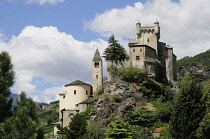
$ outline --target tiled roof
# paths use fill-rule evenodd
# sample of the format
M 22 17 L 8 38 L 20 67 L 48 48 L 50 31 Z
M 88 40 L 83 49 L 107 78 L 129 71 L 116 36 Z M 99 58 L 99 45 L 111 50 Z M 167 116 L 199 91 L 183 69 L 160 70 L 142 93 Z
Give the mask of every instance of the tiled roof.
M 78 80 L 75 81 L 69 84 L 64 85 L 66 86 L 73 85 L 91 85 L 89 84 L 88 84 L 82 81 Z
M 158 133 L 162 131 L 162 130 L 166 130 L 166 128 L 165 127 L 161 127 L 159 128 L 155 128 L 157 129 L 153 130 L 153 132 Z

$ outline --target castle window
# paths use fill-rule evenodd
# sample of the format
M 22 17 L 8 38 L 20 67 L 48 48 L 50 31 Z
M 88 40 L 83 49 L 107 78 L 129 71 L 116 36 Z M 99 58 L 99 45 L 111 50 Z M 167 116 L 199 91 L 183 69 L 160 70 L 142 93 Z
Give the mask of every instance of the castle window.
M 76 90 L 74 90 L 74 95 L 76 95 Z
M 96 79 L 98 79 L 98 75 L 96 75 Z
M 133 52 L 135 52 L 135 49 L 133 49 Z
M 86 95 L 88 95 L 88 91 L 86 89 Z
M 136 60 L 140 60 L 140 57 L 138 56 L 136 56 Z
M 140 49 L 140 52 L 142 52 L 142 49 Z
M 147 42 L 149 42 L 149 38 L 147 38 Z
M 95 62 L 95 67 L 99 67 L 99 62 Z

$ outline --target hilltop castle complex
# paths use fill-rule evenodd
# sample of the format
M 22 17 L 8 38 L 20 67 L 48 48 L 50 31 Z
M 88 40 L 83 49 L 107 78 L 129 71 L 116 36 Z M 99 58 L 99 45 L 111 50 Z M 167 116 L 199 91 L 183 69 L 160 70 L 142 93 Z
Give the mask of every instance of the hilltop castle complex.
M 160 79 L 160 78 L 164 79 L 169 83 L 173 84 L 176 79 L 176 57 L 173 53 L 173 48 L 163 42 L 159 42 L 160 36 L 160 32 L 159 21 L 155 21 L 154 26 L 141 26 L 141 23 L 139 22 L 136 23 L 136 30 L 137 38 L 128 41 L 128 45 L 130 50 L 129 55 L 130 59 L 124 62 L 124 67 L 128 67 L 132 66 L 138 68 L 147 69 L 149 76 L 155 78 Z M 58 129 L 56 128 L 60 126 L 67 127 L 71 119 L 76 113 L 85 111 L 90 101 L 90 99 L 98 90 L 102 86 L 103 72 L 102 59 L 97 48 L 93 57 L 92 64 L 92 87 L 91 85 L 78 80 L 69 84 L 65 85 L 65 92 L 60 94 L 59 111 L 60 109 L 59 115 L 59 119 L 63 120 L 54 124 L 54 133 L 56 133 Z M 109 66 L 109 62 L 107 65 Z

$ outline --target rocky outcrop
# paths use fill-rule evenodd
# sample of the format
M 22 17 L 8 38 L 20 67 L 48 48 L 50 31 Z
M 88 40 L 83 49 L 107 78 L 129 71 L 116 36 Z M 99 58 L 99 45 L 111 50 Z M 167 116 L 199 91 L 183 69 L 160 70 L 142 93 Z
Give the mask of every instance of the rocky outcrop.
M 196 79 L 200 81 L 204 81 L 208 79 L 210 79 L 210 71 L 209 67 L 206 66 L 200 63 L 190 63 L 192 64 L 183 65 L 179 67 L 178 68 L 178 78 L 177 78 L 179 82 L 185 75 L 189 74 L 187 75 L 189 75 L 194 79 Z
M 96 110 L 92 117 L 92 119 L 101 119 L 102 122 L 104 126 L 105 126 L 112 121 L 119 118 L 123 118 L 125 115 L 125 111 L 134 111 L 136 108 L 137 103 L 144 103 L 147 101 L 146 98 L 143 97 L 143 93 L 138 90 L 140 90 L 138 86 L 134 84 L 130 84 L 121 80 L 117 77 L 113 77 L 112 80 L 106 80 L 104 83 L 104 94 L 101 95 L 96 98 L 94 103 L 93 108 Z

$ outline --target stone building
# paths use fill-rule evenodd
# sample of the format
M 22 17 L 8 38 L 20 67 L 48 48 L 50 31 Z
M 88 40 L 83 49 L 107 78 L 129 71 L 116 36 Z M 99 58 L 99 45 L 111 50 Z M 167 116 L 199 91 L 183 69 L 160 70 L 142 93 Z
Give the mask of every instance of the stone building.
M 136 32 L 137 38 L 135 39 L 128 40 L 129 54 L 130 60 L 126 61 L 123 63 L 123 67 L 130 67 L 130 66 L 143 69 L 147 69 L 148 75 L 151 77 L 153 77 L 158 80 L 165 80 L 163 81 L 170 83 L 168 84 L 173 84 L 177 77 L 176 72 L 176 57 L 173 53 L 173 48 L 168 45 L 165 44 L 167 43 L 161 42 L 159 41 L 160 37 L 160 28 L 159 23 L 156 19 L 154 26 L 141 26 L 141 23 L 138 21 L 136 24 Z M 108 62 L 107 66 L 111 66 L 111 62 Z M 122 67 L 121 64 L 117 66 Z
M 160 28 L 159 23 L 156 19 L 154 26 L 141 26 L 141 22 L 140 24 L 139 20 L 136 24 L 136 32 L 137 38 L 128 41 L 128 45 L 130 50 L 129 56 L 130 54 L 130 59 L 129 61 L 131 66 L 139 68 L 146 68 L 150 76 L 154 76 L 157 78 L 161 78 L 164 76 L 169 83 L 173 83 L 176 79 L 176 57 L 173 53 L 173 48 L 168 45 L 165 44 L 167 43 L 161 42 L 159 41 L 160 37 Z
M 79 80 L 78 80 L 66 85 L 65 86 L 65 92 L 61 94 L 59 94 L 60 98 L 59 99 L 59 119 L 60 121 L 56 123 L 54 123 L 54 135 L 56 135 L 57 130 L 58 132 L 58 127 L 63 126 L 61 127 L 65 127 L 69 125 L 69 123 L 71 120 L 77 113 L 85 111 L 93 95 L 92 87 L 91 85 L 86 83 Z

